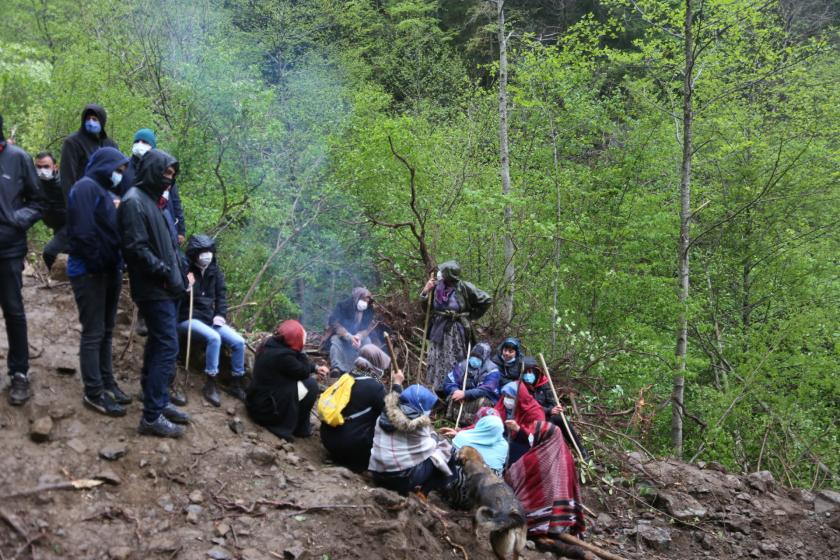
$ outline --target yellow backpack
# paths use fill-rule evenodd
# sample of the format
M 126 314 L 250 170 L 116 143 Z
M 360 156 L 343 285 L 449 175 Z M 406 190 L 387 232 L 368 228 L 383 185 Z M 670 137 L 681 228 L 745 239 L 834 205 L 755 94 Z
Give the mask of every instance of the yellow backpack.
M 317 412 L 319 417 L 323 422 L 332 427 L 337 427 L 343 425 L 345 421 L 342 412 L 349 402 L 352 388 L 355 382 L 355 377 L 345 373 L 332 385 L 325 390 L 320 396 L 317 405 Z

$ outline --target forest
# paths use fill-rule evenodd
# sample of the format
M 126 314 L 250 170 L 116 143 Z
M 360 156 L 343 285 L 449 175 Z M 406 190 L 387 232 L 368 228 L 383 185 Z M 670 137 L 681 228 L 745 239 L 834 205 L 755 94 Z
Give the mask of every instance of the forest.
M 542 352 L 575 393 L 582 414 L 622 414 L 625 434 L 656 454 L 720 463 L 740 473 L 767 469 L 789 486 L 840 487 L 840 223 L 840 114 L 839 6 L 831 0 L 3 0 L 0 27 L 0 107 L 7 134 L 32 155 L 44 149 L 58 154 L 63 138 L 78 128 L 81 108 L 94 101 L 108 109 L 107 133 L 126 151 L 137 128 L 155 130 L 159 146 L 177 157 L 188 232 L 216 235 L 238 327 L 249 332 L 270 330 L 283 318 L 300 317 L 308 329 L 323 330 L 327 312 L 356 285 L 366 285 L 384 302 L 423 322 L 415 300 L 435 263 L 457 258 L 467 279 L 491 293 L 496 303 L 481 323 L 485 337 L 496 343 L 507 334 L 521 337 L 529 353 Z M 39 224 L 29 241 L 42 244 L 50 234 Z

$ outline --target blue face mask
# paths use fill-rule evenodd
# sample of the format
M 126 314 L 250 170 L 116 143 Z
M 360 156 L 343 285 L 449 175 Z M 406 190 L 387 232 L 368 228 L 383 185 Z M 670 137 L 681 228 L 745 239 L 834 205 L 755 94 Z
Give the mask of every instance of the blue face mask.
M 91 119 L 85 121 L 85 130 L 92 134 L 99 134 L 102 129 L 101 122 Z
M 481 360 L 479 358 L 475 357 L 470 357 L 469 360 L 469 366 L 474 369 L 475 369 L 479 368 L 482 364 Z
M 535 382 L 536 377 L 534 373 L 528 372 L 530 373 L 525 373 L 522 378 L 525 383 L 532 384 Z

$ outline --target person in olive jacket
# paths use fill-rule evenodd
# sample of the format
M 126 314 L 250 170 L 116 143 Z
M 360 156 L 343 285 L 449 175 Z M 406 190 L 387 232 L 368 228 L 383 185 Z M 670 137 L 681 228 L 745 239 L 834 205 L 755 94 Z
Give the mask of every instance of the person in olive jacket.
M 11 405 L 20 406 L 31 397 L 29 372 L 27 327 L 22 295 L 23 260 L 27 250 L 26 231 L 40 219 L 43 206 L 43 198 L 32 159 L 26 152 L 6 141 L 3 131 L 3 119 L 0 115 L 0 302 L 5 322 L 9 349 L 7 354 L 8 372 L 11 378 L 8 397 Z
M 245 388 L 243 383 L 245 371 L 245 342 L 243 337 L 228 325 L 226 320 L 227 308 L 226 287 L 224 275 L 217 263 L 215 241 L 208 235 L 192 235 L 188 241 L 186 254 L 189 264 L 188 276 L 191 280 L 192 288 L 192 314 L 190 318 L 190 290 L 186 292 L 180 305 L 178 329 L 182 333 L 186 333 L 191 327 L 193 336 L 206 341 L 205 360 L 205 373 L 207 377 L 203 390 L 203 396 L 212 406 L 220 407 L 220 398 L 215 382 L 219 369 L 220 350 L 222 344 L 231 348 L 231 372 L 233 379 L 229 390 L 232 395 L 241 400 L 245 400 Z
M 162 195 L 173 183 L 178 170 L 178 161 L 166 152 L 151 149 L 142 159 L 137 170 L 135 183 L 124 196 L 118 210 L 118 227 L 121 237 L 122 254 L 127 264 L 130 280 L 131 295 L 146 323 L 148 332 L 141 375 L 144 396 L 143 415 L 138 430 L 142 434 L 180 438 L 184 429 L 171 423 L 189 423 L 189 417 L 169 402 L 169 384 L 173 374 L 178 351 L 177 318 L 178 303 L 186 288 L 175 246 L 161 208 Z
M 325 366 L 316 366 L 303 351 L 307 332 L 297 320 L 287 320 L 279 325 L 272 336 L 266 339 L 258 349 L 253 370 L 253 379 L 247 391 L 246 404 L 251 419 L 281 438 L 291 442 L 296 437 L 311 437 L 310 413 L 319 393 L 318 381 L 311 374 L 326 376 L 329 369 Z

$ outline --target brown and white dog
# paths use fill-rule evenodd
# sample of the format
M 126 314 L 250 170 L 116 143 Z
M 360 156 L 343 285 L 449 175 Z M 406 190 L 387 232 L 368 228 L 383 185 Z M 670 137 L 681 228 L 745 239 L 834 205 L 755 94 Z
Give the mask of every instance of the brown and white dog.
M 462 467 L 468 492 L 478 507 L 474 515 L 474 525 L 477 534 L 479 527 L 490 531 L 491 546 L 498 560 L 517 560 L 525 549 L 527 538 L 526 516 L 523 508 L 510 487 L 487 467 L 480 453 L 472 447 L 464 446 L 459 451 L 458 460 Z

